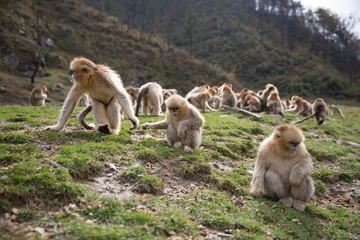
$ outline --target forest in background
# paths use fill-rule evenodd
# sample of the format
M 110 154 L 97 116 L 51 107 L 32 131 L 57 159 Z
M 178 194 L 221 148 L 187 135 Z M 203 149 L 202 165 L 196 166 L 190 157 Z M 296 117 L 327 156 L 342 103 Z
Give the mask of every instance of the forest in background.
M 175 88 L 184 95 L 195 86 L 207 83 L 211 85 L 220 85 L 225 81 L 233 83 L 236 93 L 245 87 L 257 90 L 263 89 L 267 83 L 274 83 L 278 88 L 282 98 L 288 98 L 295 94 L 307 98 L 310 102 L 316 97 L 323 97 L 326 102 L 359 103 L 360 97 L 359 40 L 350 29 L 356 18 L 343 19 L 327 10 L 319 9 L 313 12 L 307 11 L 297 2 L 276 0 L 258 1 L 243 0 L 229 1 L 211 0 L 207 1 L 143 0 L 128 1 L 124 0 L 105 0 L 99 1 L 87 0 L 47 1 L 22 0 L 0 2 L 0 103 L 26 105 L 28 96 L 33 87 L 40 84 L 48 85 L 49 104 L 61 105 L 72 83 L 68 71 L 69 62 L 76 56 L 84 56 L 97 63 L 106 64 L 120 73 L 125 85 L 139 86 L 150 81 L 156 81 L 166 88 Z M 35 83 L 30 83 L 31 76 L 35 76 Z
M 245 87 L 260 89 L 268 82 L 275 83 L 282 92 L 297 94 L 310 97 L 321 96 L 339 99 L 360 99 L 359 91 L 360 77 L 359 58 L 360 43 L 358 38 L 351 30 L 357 20 L 355 15 L 344 20 L 329 10 L 320 8 L 314 11 L 307 10 L 298 2 L 290 0 L 224 0 L 210 0 L 206 1 L 188 0 L 181 1 L 173 0 L 164 1 L 160 0 L 104 0 L 100 1 L 84 0 L 85 3 L 119 18 L 127 29 L 137 29 L 143 34 L 143 38 L 154 36 L 160 36 L 161 40 L 166 43 L 169 49 L 175 46 L 187 51 L 195 57 L 220 66 L 225 70 L 235 75 L 236 82 Z

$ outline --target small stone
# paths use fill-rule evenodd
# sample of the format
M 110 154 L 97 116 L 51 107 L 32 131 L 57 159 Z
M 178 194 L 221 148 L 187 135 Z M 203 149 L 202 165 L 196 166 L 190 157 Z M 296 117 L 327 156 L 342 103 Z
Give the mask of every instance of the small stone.
M 36 232 L 40 234 L 41 235 L 42 235 L 46 232 L 45 231 L 44 229 L 40 227 L 37 227 L 33 230 Z

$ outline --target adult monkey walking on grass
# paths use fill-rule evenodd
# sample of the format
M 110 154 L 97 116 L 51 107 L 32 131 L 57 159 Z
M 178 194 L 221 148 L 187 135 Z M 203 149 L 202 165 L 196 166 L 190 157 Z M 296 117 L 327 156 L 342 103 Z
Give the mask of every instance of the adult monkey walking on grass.
M 129 120 L 133 123 L 132 130 L 138 127 L 139 121 L 135 115 L 132 106 L 129 96 L 125 90 L 118 74 L 107 66 L 96 64 L 86 58 L 78 57 L 73 60 L 70 65 L 70 69 L 73 73 L 74 83 L 67 96 L 63 105 L 59 120 L 56 125 L 47 127 L 46 130 L 51 130 L 58 131 L 63 129 L 74 110 L 81 96 L 87 93 L 91 100 L 91 105 L 87 107 L 84 111 L 92 107 L 96 124 L 96 129 L 102 133 L 111 134 L 119 134 L 121 123 L 120 109 L 122 109 Z

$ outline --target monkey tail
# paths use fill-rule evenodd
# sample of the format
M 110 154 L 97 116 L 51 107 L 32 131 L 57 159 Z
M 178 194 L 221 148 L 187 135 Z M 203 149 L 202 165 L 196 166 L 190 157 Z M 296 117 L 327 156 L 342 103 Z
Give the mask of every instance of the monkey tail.
M 141 104 L 141 100 L 143 96 L 143 95 L 147 93 L 149 89 L 148 87 L 142 89 L 141 90 L 138 96 L 137 100 L 137 104 L 136 109 L 135 116 L 138 117 L 139 109 L 139 108 Z
M 315 116 L 316 114 L 315 113 L 311 115 L 304 118 L 304 119 L 298 121 L 292 122 L 295 124 L 300 123 L 310 118 Z
M 80 123 L 85 129 L 90 130 L 94 129 L 94 128 L 90 126 L 85 122 L 85 118 L 89 112 L 90 113 L 92 110 L 92 105 L 88 105 L 84 110 L 82 110 L 78 116 L 78 119 Z

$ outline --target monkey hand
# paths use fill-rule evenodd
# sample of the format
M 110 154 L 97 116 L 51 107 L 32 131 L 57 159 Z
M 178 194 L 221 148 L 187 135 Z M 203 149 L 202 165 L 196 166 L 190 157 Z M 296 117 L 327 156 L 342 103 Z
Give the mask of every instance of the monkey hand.
M 183 138 L 185 137 L 185 133 L 187 129 L 187 127 L 183 124 L 179 124 L 179 125 L 178 129 L 177 134 L 179 138 Z
M 145 123 L 143 124 L 142 125 L 142 129 L 147 129 L 151 126 L 150 125 L 149 123 Z
M 133 127 L 129 129 L 132 130 L 137 128 L 139 124 L 139 120 L 136 118 L 134 119 L 128 119 L 132 122 L 133 126 Z
M 291 186 L 295 186 L 296 187 L 300 185 L 302 179 L 293 177 L 291 174 L 290 177 L 289 181 L 291 185 Z

